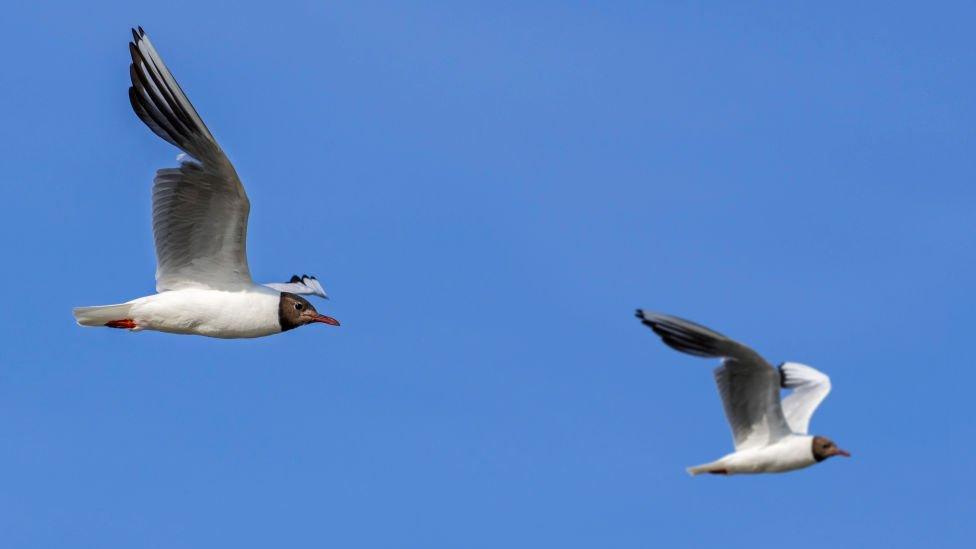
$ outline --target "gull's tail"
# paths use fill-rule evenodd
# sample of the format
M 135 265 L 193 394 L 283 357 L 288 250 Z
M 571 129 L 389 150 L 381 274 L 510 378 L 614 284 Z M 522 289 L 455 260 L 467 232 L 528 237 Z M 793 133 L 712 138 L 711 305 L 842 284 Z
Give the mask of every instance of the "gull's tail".
M 78 307 L 73 309 L 73 314 L 78 324 L 82 326 L 97 327 L 135 328 L 134 322 L 129 315 L 132 305 L 131 303 L 98 306 Z
M 725 475 L 729 474 L 727 468 L 718 461 L 686 468 L 689 475 L 694 476 L 705 473 L 714 474 Z

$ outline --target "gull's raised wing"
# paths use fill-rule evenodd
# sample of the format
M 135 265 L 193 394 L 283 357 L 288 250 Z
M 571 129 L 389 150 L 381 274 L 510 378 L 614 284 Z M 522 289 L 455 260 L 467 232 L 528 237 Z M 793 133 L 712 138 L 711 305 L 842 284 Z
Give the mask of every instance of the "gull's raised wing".
M 246 241 L 249 201 L 235 170 L 141 28 L 133 31 L 133 40 L 129 45 L 131 57 L 129 98 L 135 113 L 157 135 L 182 150 L 179 168 L 158 169 L 153 186 L 153 228 L 157 260 L 157 291 L 191 288 L 240 290 L 252 284 L 246 257 Z
M 286 292 L 299 295 L 316 295 L 329 300 L 329 298 L 324 289 L 315 276 L 312 276 L 303 274 L 300 278 L 298 275 L 293 275 L 289 281 L 285 283 L 268 283 L 263 285 L 282 292 Z
M 677 317 L 644 311 L 639 309 L 636 316 L 662 338 L 664 343 L 676 350 L 695 356 L 721 358 L 722 364 L 713 371 L 726 415 L 732 431 L 736 450 L 765 446 L 789 434 L 790 430 L 783 413 L 780 400 L 780 374 L 756 352 L 750 348 L 708 328 Z
M 786 362 L 779 366 L 782 388 L 792 389 L 792 392 L 783 399 L 782 406 L 785 417 L 792 431 L 799 434 L 808 434 L 809 424 L 811 418 L 816 409 L 832 389 L 829 377 L 816 369 L 799 363 Z

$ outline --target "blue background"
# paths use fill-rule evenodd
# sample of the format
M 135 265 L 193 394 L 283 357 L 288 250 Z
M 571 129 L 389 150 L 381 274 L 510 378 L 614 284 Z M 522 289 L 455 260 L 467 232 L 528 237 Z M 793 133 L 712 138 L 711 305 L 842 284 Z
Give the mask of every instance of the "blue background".
M 976 534 L 976 431 L 972 417 L 976 175 L 973 4 L 858 3 L 416 2 L 201 2 L 8 4 L 0 25 L 3 182 L 0 344 L 0 535 L 4 547 L 464 547 L 964 547 Z M 119 302 L 154 292 L 149 193 L 153 170 L 173 164 L 177 152 L 138 122 L 127 102 L 129 26 L 142 24 L 242 175 L 252 202 L 249 254 L 255 279 L 274 282 L 302 272 L 316 273 L 334 298 L 319 308 L 344 322 L 341 328 L 315 326 L 264 340 L 232 341 L 76 327 L 70 307 Z M 690 479 L 683 467 L 717 458 L 732 448 L 707 361 L 673 353 L 631 316 L 637 306 L 685 316 L 751 344 L 771 361 L 804 361 L 830 374 L 835 387 L 811 425 L 855 454 L 789 475 Z

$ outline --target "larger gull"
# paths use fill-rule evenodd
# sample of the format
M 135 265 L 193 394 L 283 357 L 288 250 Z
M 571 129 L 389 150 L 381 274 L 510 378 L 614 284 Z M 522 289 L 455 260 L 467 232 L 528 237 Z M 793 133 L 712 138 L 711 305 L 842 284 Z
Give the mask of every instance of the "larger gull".
M 223 338 L 252 338 L 280 333 L 312 322 L 339 326 L 339 321 L 318 313 L 313 305 L 298 294 L 327 296 L 315 277 L 295 275 L 289 282 L 261 285 L 252 281 L 246 257 L 246 234 L 250 203 L 234 168 L 141 28 L 132 31 L 129 99 L 136 114 L 158 136 L 182 150 L 179 168 L 158 169 L 152 190 L 154 236 L 157 260 L 156 283 L 157 293 L 121 304 L 74 308 L 74 317 L 81 326 L 102 326 L 133 331 L 148 330 Z

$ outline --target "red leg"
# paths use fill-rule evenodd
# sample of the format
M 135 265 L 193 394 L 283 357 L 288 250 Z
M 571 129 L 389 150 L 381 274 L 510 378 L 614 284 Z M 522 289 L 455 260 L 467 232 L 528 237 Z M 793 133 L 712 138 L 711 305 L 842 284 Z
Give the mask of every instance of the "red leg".
M 124 329 L 131 329 L 136 328 L 136 324 L 134 320 L 130 319 L 122 319 L 120 320 L 115 320 L 107 322 L 105 326 L 113 328 Z

